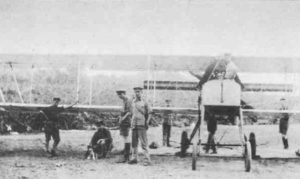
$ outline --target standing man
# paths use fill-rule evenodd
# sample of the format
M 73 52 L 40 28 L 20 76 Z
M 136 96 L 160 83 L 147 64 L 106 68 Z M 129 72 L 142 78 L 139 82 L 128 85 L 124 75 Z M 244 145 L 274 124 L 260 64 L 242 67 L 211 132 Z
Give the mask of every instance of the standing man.
M 280 114 L 279 129 L 280 134 L 281 132 L 283 144 L 284 145 L 284 149 L 288 149 L 289 146 L 288 141 L 287 133 L 289 124 L 289 114 L 285 112 L 284 112 Z M 281 98 L 280 100 L 281 104 L 280 110 L 284 110 L 282 111 L 288 110 L 288 106 L 285 98 Z
M 59 102 L 61 101 L 60 98 L 53 98 L 53 104 L 50 106 L 40 111 L 40 112 L 46 119 L 46 120 L 44 124 L 44 129 L 46 141 L 46 143 L 45 145 L 47 153 L 50 153 L 52 157 L 57 156 L 56 150 L 57 150 L 58 143 L 60 142 L 60 137 L 58 124 L 59 120 L 58 118 L 58 114 L 62 112 L 66 109 L 68 109 L 75 105 L 76 103 L 66 108 L 62 107 L 58 107 Z M 53 145 L 51 152 L 49 150 L 49 143 L 51 139 L 52 136 L 53 142 L 54 140 Z
M 148 150 L 147 131 L 149 123 L 151 116 L 151 110 L 147 102 L 142 99 L 142 88 L 140 87 L 136 87 L 134 88 L 135 98 L 132 103 L 132 133 L 132 148 L 133 146 L 132 160 L 129 161 L 129 164 L 136 164 L 138 161 L 138 143 L 140 140 L 142 148 L 144 152 L 145 159 L 144 164 L 146 166 L 151 164 L 150 157 Z
M 167 111 L 164 112 L 162 128 L 163 128 L 163 146 L 167 145 L 167 147 L 168 147 L 172 146 L 170 144 L 171 125 L 172 125 L 172 112 L 167 110 Z M 169 108 L 170 106 L 170 102 L 172 101 L 167 99 L 165 102 L 166 102 L 166 107 Z
M 124 90 L 118 90 L 116 92 L 118 96 L 123 102 L 123 104 L 119 122 L 120 124 L 120 135 L 122 136 L 124 143 L 124 159 L 118 162 L 119 163 L 124 163 L 129 161 L 130 151 L 131 148 L 130 143 L 129 133 L 131 124 L 131 116 L 132 118 L 131 111 L 131 100 L 126 95 L 126 91 Z
M 212 150 L 212 154 L 217 154 L 217 151 L 215 141 L 215 133 L 217 129 L 217 121 L 216 116 L 215 116 L 212 114 L 208 112 L 207 113 L 205 117 L 207 120 L 207 126 L 208 134 L 207 145 L 205 149 L 205 152 L 208 153 L 211 148 Z

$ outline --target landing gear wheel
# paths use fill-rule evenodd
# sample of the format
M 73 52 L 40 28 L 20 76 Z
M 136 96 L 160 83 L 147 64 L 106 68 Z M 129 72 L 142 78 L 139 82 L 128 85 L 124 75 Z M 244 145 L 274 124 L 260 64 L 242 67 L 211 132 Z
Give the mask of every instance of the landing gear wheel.
M 197 157 L 198 147 L 196 143 L 194 143 L 193 146 L 192 161 L 192 170 L 196 170 Z
M 249 141 L 251 145 L 251 150 L 252 158 L 253 160 L 256 156 L 256 148 L 257 144 L 256 146 L 256 140 L 255 133 L 253 132 L 251 132 L 249 136 Z
M 185 131 L 183 131 L 181 137 L 181 149 L 180 153 L 181 157 L 184 157 L 186 154 L 186 152 L 189 147 L 190 143 L 189 144 L 188 133 Z
M 251 169 L 252 159 L 251 145 L 249 141 L 248 140 L 245 144 L 244 148 L 245 148 L 244 158 L 245 162 L 245 170 L 246 172 L 250 172 Z

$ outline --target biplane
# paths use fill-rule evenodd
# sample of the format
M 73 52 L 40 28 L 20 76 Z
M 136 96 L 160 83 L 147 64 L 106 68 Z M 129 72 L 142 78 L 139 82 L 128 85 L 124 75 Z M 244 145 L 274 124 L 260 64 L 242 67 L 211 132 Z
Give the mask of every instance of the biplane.
M 239 132 L 240 144 L 222 144 L 218 143 L 213 145 L 227 147 L 241 146 L 243 150 L 242 156 L 245 162 L 245 171 L 249 172 L 251 169 L 252 158 L 256 157 L 256 148 L 257 146 L 255 137 L 255 133 L 251 132 L 248 139 L 243 130 L 244 120 L 244 112 L 258 112 L 262 113 L 265 112 L 282 113 L 282 111 L 274 110 L 258 110 L 249 105 L 242 100 L 242 92 L 252 91 L 253 92 L 293 92 L 293 84 L 254 84 L 248 83 L 242 84 L 239 79 L 237 81 L 235 78 L 227 79 L 225 77 L 226 72 L 222 72 L 219 77 L 211 80 L 206 78 L 204 82 L 201 81 L 205 78 L 206 72 L 202 75 L 195 74 L 191 72 L 194 76 L 200 80 L 199 84 L 204 85 L 200 87 L 200 93 L 198 103 L 198 120 L 189 137 L 185 131 L 182 132 L 181 141 L 181 155 L 183 155 L 189 147 L 191 145 L 193 145 L 192 154 L 192 169 L 196 171 L 197 156 L 200 156 L 200 148 L 202 145 L 207 147 L 211 145 L 208 137 L 208 142 L 204 144 L 202 137 L 203 133 L 200 129 L 206 120 L 208 122 L 217 115 L 222 116 L 224 120 L 226 115 L 227 116 L 237 123 L 239 128 Z M 196 90 L 197 83 L 193 82 L 174 81 L 170 82 L 166 81 L 144 81 L 144 88 L 152 89 L 185 90 Z M 218 61 L 214 64 L 214 68 L 209 72 L 208 77 L 215 73 L 215 68 L 220 61 Z M 293 111 L 284 111 L 284 113 L 290 113 Z M 196 132 L 199 135 L 196 137 Z
M 200 154 L 200 145 L 208 145 L 201 141 L 201 133 L 200 129 L 203 124 L 208 113 L 213 113 L 232 116 L 238 121 L 240 132 L 239 132 L 241 143 L 233 146 L 241 146 L 245 149 L 243 155 L 245 162 L 245 167 L 246 171 L 251 171 L 251 165 L 252 155 L 255 155 L 256 146 L 246 136 L 243 131 L 243 117 L 245 112 L 283 112 L 276 110 L 263 110 L 255 109 L 243 101 L 241 97 L 242 92 L 278 92 L 289 93 L 294 91 L 294 84 L 290 83 L 270 83 L 262 82 L 250 83 L 244 82 L 243 90 L 235 81 L 221 78 L 221 79 L 210 80 L 205 83 L 201 91 L 201 100 L 198 100 L 198 108 L 176 107 L 169 108 L 153 106 L 153 111 L 159 113 L 166 111 L 171 111 L 175 113 L 189 113 L 198 114 L 197 122 L 189 138 L 182 136 L 181 147 L 182 151 L 186 150 L 190 145 L 193 145 L 193 150 L 192 169 L 195 170 L 197 158 Z M 9 67 L 14 74 L 13 66 L 22 66 L 22 68 L 31 68 L 33 64 L 37 67 L 47 68 L 51 64 L 59 64 L 58 66 L 65 64 L 73 64 L 78 65 L 78 72 L 80 66 L 93 66 L 93 70 L 127 70 L 152 71 L 186 71 L 191 70 L 204 71 L 206 67 L 214 57 L 204 56 L 199 57 L 193 56 L 150 56 L 138 55 L 132 56 L 128 55 L 120 56 L 113 56 L 105 55 L 101 56 L 85 55 L 71 56 L 73 55 L 61 55 L 45 56 L 41 55 L 31 56 L 5 55 L 1 61 L 2 65 Z M 232 61 L 237 65 L 242 72 L 261 73 L 279 73 L 283 74 L 300 72 L 300 59 L 284 58 L 270 58 L 232 57 Z M 197 81 L 166 81 L 152 80 L 149 78 L 143 83 L 145 90 L 174 90 L 193 91 L 197 92 Z M 37 111 L 48 105 L 40 104 L 25 103 L 15 75 L 14 76 L 14 82 L 16 84 L 21 103 L 14 103 L 6 101 L 2 91 L 0 91 L 2 100 L 0 107 L 10 110 Z M 102 112 L 119 112 L 120 106 L 79 105 L 74 106 L 72 110 L 79 111 Z M 79 76 L 77 79 L 77 101 L 79 94 Z M 294 111 L 284 111 L 287 112 L 296 112 Z M 195 137 L 198 132 L 198 138 Z M 73 63 L 76 58 L 77 62 Z

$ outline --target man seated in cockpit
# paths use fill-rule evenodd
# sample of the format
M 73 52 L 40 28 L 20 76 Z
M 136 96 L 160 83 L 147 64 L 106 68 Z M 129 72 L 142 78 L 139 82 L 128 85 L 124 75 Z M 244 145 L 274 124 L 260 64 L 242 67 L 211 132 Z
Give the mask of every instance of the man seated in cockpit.
M 237 68 L 235 64 L 232 61 L 230 57 L 231 56 L 226 55 L 225 56 L 221 58 L 215 59 L 207 66 L 203 75 L 201 76 L 197 75 L 196 77 L 200 80 L 198 86 L 201 90 L 203 85 L 203 84 L 210 80 L 215 79 L 221 79 L 219 78 L 228 79 L 234 79 L 237 83 L 241 85 L 241 88 L 244 88 L 244 86 L 240 80 L 237 74 Z M 193 76 L 194 75 L 195 77 L 195 74 L 191 72 Z

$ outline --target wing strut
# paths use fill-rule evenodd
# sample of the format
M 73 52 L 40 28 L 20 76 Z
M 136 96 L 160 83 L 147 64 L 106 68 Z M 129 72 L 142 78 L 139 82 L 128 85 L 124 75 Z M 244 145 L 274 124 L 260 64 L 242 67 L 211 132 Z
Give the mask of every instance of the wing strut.
M 33 75 L 34 66 L 32 63 L 30 74 L 30 98 L 29 96 L 30 100 L 30 105 L 32 103 L 32 99 L 33 85 L 33 77 L 34 73 Z
M 81 60 L 79 58 L 78 62 L 77 66 L 78 64 L 77 69 L 78 67 L 77 72 L 77 85 L 76 88 L 77 86 L 76 93 L 76 101 L 79 101 L 80 85 L 80 72 L 81 74 L 80 68 L 81 64 Z
M 14 71 L 13 66 L 11 62 L 9 62 L 9 67 L 10 65 L 11 71 L 14 79 L 14 83 L 15 82 L 19 97 L 20 97 L 21 103 L 25 103 L 24 102 L 21 91 L 20 90 L 17 80 L 16 75 Z
M 5 100 L 3 92 L 1 88 L 0 89 L 0 95 L 3 102 L 4 103 L 6 103 L 6 100 Z

